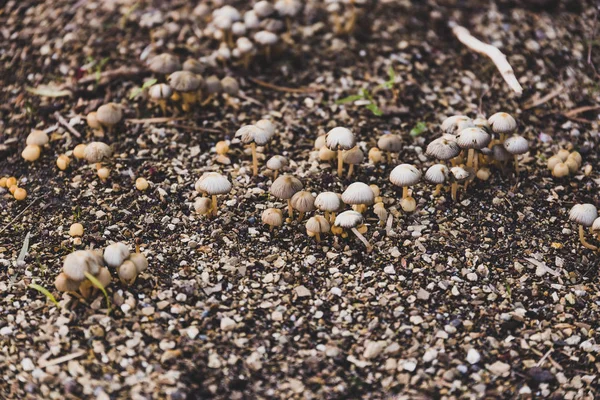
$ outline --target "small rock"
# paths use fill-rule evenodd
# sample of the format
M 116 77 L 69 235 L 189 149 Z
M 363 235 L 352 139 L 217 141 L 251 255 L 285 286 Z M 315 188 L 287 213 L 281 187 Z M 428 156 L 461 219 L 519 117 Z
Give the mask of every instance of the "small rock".
M 220 322 L 220 326 L 221 330 L 226 331 L 230 331 L 234 330 L 236 326 L 236 322 L 232 319 L 228 317 L 223 317 Z
M 298 297 L 307 297 L 311 295 L 311 293 L 305 286 L 301 285 L 299 286 L 298 286 L 294 289 Z
M 470 363 L 471 364 L 475 364 L 479 362 L 481 358 L 480 354 L 476 349 L 472 348 L 470 348 L 467 354 L 466 361 Z
M 511 368 L 509 364 L 501 362 L 502 361 L 497 361 L 491 365 L 487 365 L 486 368 L 491 372 L 496 375 L 503 375 L 509 372 Z
M 365 351 L 364 349 L 363 357 L 366 359 L 372 359 L 377 357 L 383 350 L 386 346 L 386 342 L 384 341 L 368 341 L 365 346 Z

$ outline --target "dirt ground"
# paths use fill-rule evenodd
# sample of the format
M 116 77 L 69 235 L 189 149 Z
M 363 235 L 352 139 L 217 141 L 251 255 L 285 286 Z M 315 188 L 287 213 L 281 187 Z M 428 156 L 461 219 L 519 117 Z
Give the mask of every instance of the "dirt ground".
M 433 1 L 370 1 L 358 7 L 357 27 L 351 34 L 334 34 L 332 18 L 322 1 L 307 1 L 301 15 L 293 20 L 291 40 L 274 51 L 272 59 L 257 55 L 247 70 L 231 62 L 208 65 L 204 75 L 233 76 L 240 82 L 240 93 L 228 100 L 220 96 L 186 114 L 173 105 L 167 122 L 146 121 L 163 115 L 144 93 L 132 99 L 130 93 L 154 76 L 145 65 L 148 54 L 171 53 L 184 59 L 205 57 L 218 48 L 218 42 L 200 35 L 206 22 L 194 16 L 188 1 L 60 0 L 51 2 L 7 1 L 0 11 L 0 176 L 16 176 L 28 197 L 20 202 L 0 187 L 0 399 L 51 399 L 350 398 L 445 399 L 508 398 L 594 399 L 598 394 L 600 368 L 598 323 L 600 307 L 599 253 L 582 247 L 568 212 L 576 202 L 600 205 L 598 131 L 600 49 L 596 33 L 596 11 L 592 3 L 543 0 L 525 2 Z M 428 142 L 441 135 L 440 121 L 453 114 L 488 117 L 499 110 L 512 114 L 530 145 L 517 180 L 511 168 L 492 168 L 489 181 L 476 180 L 457 202 L 446 192 L 434 198 L 432 185 L 422 182 L 412 188 L 418 211 L 408 214 L 399 207 L 401 189 L 389 183 L 389 171 L 398 163 L 411 163 L 423 171 L 434 162 L 423 155 Z M 286 206 L 268 193 L 273 175 L 263 164 L 276 153 L 291 160 L 285 172 L 296 176 L 310 192 L 342 191 L 354 180 L 378 185 L 394 223 L 387 230 L 370 209 L 366 214 L 371 253 L 355 238 L 324 236 L 320 244 L 306 235 L 304 222 L 290 222 L 272 233 L 260 220 L 264 208 Z M 109 311 L 102 294 L 85 305 L 53 288 L 65 256 L 76 249 L 101 248 L 120 240 L 133 249 L 137 240 L 151 265 L 129 288 L 115 280 L 107 289 L 112 306 Z M 338 125 L 354 131 L 365 154 L 385 132 L 401 134 L 404 146 L 391 165 L 364 162 L 351 179 L 336 177 L 334 164 L 318 160 L 313 140 Z M 525 91 L 520 97 L 511 92 L 491 62 L 457 42 L 447 25 L 450 20 L 467 27 L 476 37 L 502 48 Z M 225 174 L 234 185 L 230 194 L 220 196 L 220 215 L 213 220 L 194 213 L 195 181 L 209 170 Z M 65 172 L 56 167 L 56 158 L 93 139 L 111 144 L 110 176 L 104 183 L 86 162 L 74 160 Z M 239 126 L 270 118 L 278 132 L 267 148 L 259 148 L 260 174 L 253 178 L 249 151 L 232 139 Z M 99 139 L 84 122 L 87 113 L 110 101 L 123 105 L 125 121 Z M 583 167 L 569 178 L 553 178 L 545 162 L 561 148 L 580 151 Z M 361 105 L 335 102 L 386 81 L 390 66 L 396 73 L 393 89 L 374 92 L 381 117 Z M 27 135 L 34 129 L 49 130 L 50 142 L 35 163 L 20 158 Z M 232 140 L 228 166 L 216 162 L 214 145 L 221 140 Z M 60 308 L 27 286 L 35 282 L 54 293 Z M 74 221 L 86 229 L 80 243 L 67 234 Z M 147 178 L 151 187 L 142 193 L 133 185 L 137 177 Z M 250 2 L 233 2 L 241 12 L 250 8 Z M 54 96 L 39 95 L 48 84 Z M 410 135 L 412 128 L 424 125 L 425 131 Z

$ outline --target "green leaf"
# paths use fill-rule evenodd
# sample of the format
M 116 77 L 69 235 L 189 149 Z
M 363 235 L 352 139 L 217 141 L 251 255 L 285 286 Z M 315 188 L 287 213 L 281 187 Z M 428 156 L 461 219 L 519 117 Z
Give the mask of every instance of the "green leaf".
M 418 122 L 412 130 L 411 128 L 410 135 L 414 137 L 417 136 L 418 136 L 427 130 L 427 127 L 425 123 L 423 122 Z
M 396 76 L 394 68 L 391 65 L 388 70 L 388 74 L 389 78 L 388 82 L 391 82 L 393 84 L 395 81 Z
M 371 103 L 371 104 L 366 105 L 366 108 L 370 110 L 374 115 L 379 116 L 383 115 L 383 113 L 376 104 Z
M 364 96 L 360 95 L 353 95 L 340 99 L 335 102 L 337 104 L 344 104 L 354 102 L 354 101 L 364 99 Z
M 37 284 L 31 283 L 28 287 L 37 291 L 45 295 L 47 299 L 51 301 L 57 308 L 61 308 L 59 304 L 53 295 L 48 290 L 41 286 Z
M 142 89 L 146 89 L 150 87 L 156 83 L 157 81 L 157 79 L 153 78 L 147 81 L 142 85 Z
M 21 249 L 19 254 L 17 258 L 17 262 L 24 261 L 25 258 L 29 249 L 30 235 L 31 237 L 30 232 L 28 232 L 25 238 Z
M 150 87 L 156 83 L 157 81 L 158 80 L 153 78 L 145 82 L 142 86 L 143 87 L 139 87 L 132 91 L 129 97 L 130 100 L 132 100 L 138 96 L 142 91 Z
M 88 272 L 84 272 L 84 273 L 86 277 L 94 286 L 100 290 L 101 290 L 104 295 L 107 305 L 108 311 L 107 309 L 107 314 L 110 312 L 111 308 L 111 304 L 106 290 L 104 286 L 97 279 L 97 278 Z

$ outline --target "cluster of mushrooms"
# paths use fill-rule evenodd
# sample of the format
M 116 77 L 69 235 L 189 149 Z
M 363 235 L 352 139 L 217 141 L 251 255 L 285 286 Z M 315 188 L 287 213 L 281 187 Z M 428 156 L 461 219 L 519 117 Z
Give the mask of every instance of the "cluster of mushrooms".
M 569 214 L 569 219 L 577 224 L 578 224 L 580 242 L 585 247 L 594 251 L 599 251 L 599 247 L 590 243 L 585 239 L 584 228 L 589 228 L 591 234 L 596 236 L 596 239 L 600 241 L 600 217 L 598 217 L 598 213 L 596 207 L 592 204 L 586 203 L 584 204 L 577 204 L 572 207 Z
M 565 149 L 561 149 L 553 156 L 548 159 L 547 164 L 548 169 L 551 171 L 553 176 L 557 178 L 562 178 L 576 173 L 581 167 L 583 160 L 581 154 L 576 151 L 570 151 Z M 586 170 L 586 176 L 591 170 L 591 166 L 588 165 L 589 171 Z
M 92 275 L 104 288 L 111 284 L 112 278 L 109 268 L 115 269 L 120 281 L 125 285 L 132 285 L 139 274 L 147 269 L 148 262 L 145 256 L 138 250 L 132 254 L 124 243 L 118 242 L 106 247 L 103 252 L 99 250 L 78 250 L 71 253 L 64 259 L 62 271 L 55 279 L 55 288 L 61 292 L 69 293 L 82 300 L 88 300 L 94 297 L 100 289 L 88 278 Z
M 23 188 L 18 186 L 18 181 L 16 177 L 2 177 L 0 180 L 0 189 L 7 189 L 10 194 L 12 195 L 15 200 L 20 201 L 24 200 L 27 196 L 27 191 Z

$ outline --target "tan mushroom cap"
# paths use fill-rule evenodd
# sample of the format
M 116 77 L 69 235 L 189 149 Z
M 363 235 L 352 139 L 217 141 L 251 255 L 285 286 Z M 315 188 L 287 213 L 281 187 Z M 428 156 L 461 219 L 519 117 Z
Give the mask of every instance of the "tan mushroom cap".
M 200 86 L 202 82 L 197 74 L 187 71 L 176 71 L 171 74 L 168 79 L 170 85 L 172 89 L 181 92 L 192 92 L 197 90 Z
M 240 139 L 241 142 L 245 144 L 249 144 L 253 142 L 260 146 L 267 144 L 272 137 L 267 130 L 262 129 L 256 125 L 244 125 L 235 132 L 235 137 Z
M 491 136 L 487 132 L 480 128 L 472 127 L 461 130 L 457 136 L 456 142 L 461 148 L 466 149 L 480 149 L 487 146 L 491 140 Z
M 179 60 L 176 56 L 166 53 L 162 53 L 151 58 L 148 63 L 149 69 L 153 72 L 163 74 L 170 74 L 181 69 L 181 65 Z
M 185 60 L 182 66 L 183 71 L 188 71 L 193 73 L 199 75 L 203 73 L 205 69 L 204 65 L 199 61 L 195 59 L 192 58 Z M 173 71 L 174 72 L 178 70 Z
M 195 184 L 195 190 L 199 192 L 203 192 L 209 195 L 217 195 L 229 193 L 231 190 L 232 186 L 228 179 L 224 176 L 218 173 L 214 172 L 210 172 L 202 175 L 199 180 Z
M 77 291 L 81 283 L 80 281 L 76 281 L 71 279 L 62 271 L 55 279 L 55 286 L 58 291 L 63 292 L 72 292 Z
M 39 130 L 32 130 L 32 132 L 27 136 L 26 143 L 28 145 L 33 145 L 42 146 L 46 145 L 49 141 L 49 138 L 45 131 Z
M 395 185 L 403 187 L 407 186 L 411 186 L 416 184 L 420 181 L 421 177 L 421 172 L 417 168 L 412 165 L 408 164 L 400 164 L 394 168 L 390 174 L 390 181 Z
M 469 117 L 461 115 L 455 115 L 447 118 L 441 123 L 441 128 L 444 133 L 449 133 L 451 134 L 456 133 L 465 128 L 474 126 L 473 122 Z
M 102 142 L 92 142 L 87 144 L 84 150 L 84 158 L 90 163 L 97 163 L 101 162 L 105 158 L 111 157 L 112 152 L 111 148 L 106 144 Z
M 69 279 L 80 282 L 85 279 L 85 272 L 95 275 L 97 274 L 102 266 L 102 261 L 94 251 L 86 250 L 78 250 L 67 255 L 63 263 L 63 271 Z
M 283 214 L 281 210 L 273 208 L 268 208 L 263 211 L 261 218 L 263 223 L 268 225 L 278 227 L 283 224 Z
M 351 149 L 346 151 L 345 151 L 342 158 L 344 163 L 356 165 L 361 163 L 364 159 L 364 154 L 362 150 L 357 146 L 356 146 Z
M 118 268 L 118 272 L 119 278 L 123 280 L 124 281 L 129 282 L 136 278 L 138 274 L 137 268 L 133 262 L 129 260 L 125 260 Z
M 436 139 L 429 143 L 426 150 L 425 154 L 429 157 L 444 161 L 452 159 L 460 154 L 461 148 L 456 142 L 456 140 L 451 139 L 448 137 L 441 137 Z
M 585 204 L 577 204 L 570 209 L 569 218 L 570 220 L 586 227 L 592 226 L 596 218 L 598 218 L 597 208 L 592 204 L 587 203 Z
M 194 203 L 194 208 L 196 212 L 202 215 L 206 215 L 207 214 L 211 211 L 212 203 L 211 199 L 207 197 L 197 197 Z
M 340 201 L 340 197 L 337 193 L 331 192 L 323 192 L 316 196 L 315 205 L 319 210 L 324 211 L 331 212 L 335 212 L 341 208 L 342 202 Z
M 390 152 L 399 152 L 402 148 L 402 140 L 399 135 L 391 134 L 385 134 L 378 139 L 377 146 L 379 149 Z
M 112 277 L 108 268 L 104 267 L 102 267 L 96 276 L 96 279 L 101 283 L 103 287 L 105 287 L 109 286 L 112 280 Z
M 222 86 L 221 81 L 217 76 L 213 75 L 212 75 L 207 78 L 206 77 L 205 86 L 206 90 L 208 94 L 216 94 L 221 93 L 223 89 Z
M 353 228 L 358 226 L 362 224 L 363 220 L 362 214 L 352 210 L 348 210 L 350 211 L 345 211 L 336 216 L 334 225 L 339 226 L 343 228 Z
M 456 167 L 452 167 L 450 171 L 455 180 L 460 182 L 468 178 L 469 178 L 470 174 L 467 170 L 461 167 L 457 166 Z
M 148 268 L 148 261 L 145 256 L 141 253 L 134 253 L 130 255 L 129 259 L 136 267 L 138 273 L 140 273 L 144 271 Z
M 309 218 L 305 225 L 307 232 L 316 233 L 325 233 L 330 231 L 330 225 L 326 218 L 322 216 L 318 215 Z
M 266 164 L 267 168 L 268 168 L 275 171 L 279 170 L 287 166 L 288 165 L 288 161 L 286 157 L 279 155 L 275 155 L 268 160 Z
M 103 255 L 104 261 L 109 267 L 116 268 L 119 266 L 129 257 L 130 253 L 129 249 L 126 244 L 121 242 L 117 242 L 111 244 L 105 248 Z
M 221 81 L 221 85 L 224 92 L 229 95 L 231 96 L 235 96 L 239 93 L 240 87 L 238 82 L 235 78 L 231 77 L 227 76 L 229 77 L 224 77 Z
M 521 136 L 515 135 L 506 139 L 504 143 L 505 148 L 510 154 L 517 155 L 526 153 L 529 149 L 529 144 L 527 140 Z
M 314 204 L 315 198 L 310 192 L 306 191 L 299 191 L 294 194 L 291 198 L 291 203 L 293 208 L 298 211 L 304 213 L 309 212 L 314 210 L 315 208 Z
M 344 150 L 348 150 L 355 146 L 356 140 L 355 136 L 349 129 L 342 127 L 335 127 L 328 132 L 326 136 L 326 145 L 329 149 L 334 150 L 342 149 Z
M 515 119 L 509 114 L 505 112 L 499 112 L 494 114 L 488 119 L 488 123 L 492 130 L 496 133 L 508 133 L 513 132 L 517 128 L 517 124 Z
M 157 100 L 170 98 L 173 93 L 172 89 L 169 85 L 162 83 L 160 84 L 156 84 L 151 86 L 149 90 L 149 94 L 151 98 Z
M 596 218 L 593 223 L 591 227 L 592 231 L 592 232 L 596 233 L 600 233 L 600 218 Z
M 441 184 L 445 183 L 448 179 L 450 171 L 449 171 L 448 167 L 442 164 L 436 164 L 427 169 L 425 175 L 425 179 L 430 182 L 434 184 Z
M 371 187 L 364 183 L 360 182 L 355 182 L 350 184 L 346 190 L 342 194 L 342 199 L 344 203 L 351 205 L 355 205 L 360 204 L 369 205 L 373 204 L 375 196 Z
M 281 199 L 289 199 L 298 191 L 302 190 L 303 186 L 302 182 L 298 179 L 290 175 L 282 175 L 275 180 L 271 186 L 270 193 L 274 196 Z
M 100 106 L 96 112 L 96 119 L 102 124 L 108 126 L 113 126 L 117 124 L 121 121 L 122 117 L 122 112 L 121 107 L 117 104 L 112 102 L 107 104 Z

